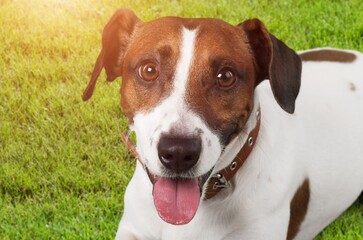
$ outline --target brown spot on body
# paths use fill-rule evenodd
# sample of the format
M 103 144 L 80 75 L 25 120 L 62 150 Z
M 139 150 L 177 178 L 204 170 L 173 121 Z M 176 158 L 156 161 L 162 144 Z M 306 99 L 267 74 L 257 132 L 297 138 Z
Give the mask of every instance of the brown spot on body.
M 334 62 L 349 63 L 353 62 L 356 58 L 356 55 L 353 54 L 348 52 L 336 50 L 326 49 L 321 49 L 323 50 L 312 51 L 301 53 L 300 56 L 301 60 L 306 61 L 327 61 Z
M 298 188 L 290 204 L 290 218 L 287 236 L 287 240 L 291 240 L 296 236 L 300 229 L 300 227 L 305 218 L 307 211 L 309 203 L 310 197 L 310 191 L 309 180 L 305 179 L 301 186 Z

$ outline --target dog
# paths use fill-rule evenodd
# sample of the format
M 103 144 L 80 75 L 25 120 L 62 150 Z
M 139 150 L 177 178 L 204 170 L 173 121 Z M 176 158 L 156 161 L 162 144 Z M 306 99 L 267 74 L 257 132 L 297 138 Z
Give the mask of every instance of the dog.
M 268 31 L 259 19 L 248 19 L 235 27 L 218 19 L 189 19 L 174 17 L 165 17 L 143 23 L 131 10 L 120 9 L 112 17 L 103 30 L 101 51 L 96 62 L 89 84 L 83 95 L 83 101 L 91 98 L 99 73 L 105 68 L 108 82 L 122 75 L 121 94 L 121 106 L 129 122 L 130 129 L 136 133 L 137 144 L 134 154 L 139 160 L 134 174 L 126 190 L 124 202 L 124 213 L 117 232 L 116 239 L 206 239 L 210 240 L 233 239 L 273 240 L 290 239 L 311 239 L 335 219 L 357 199 L 363 188 L 363 54 L 355 51 L 325 48 L 296 53 Z

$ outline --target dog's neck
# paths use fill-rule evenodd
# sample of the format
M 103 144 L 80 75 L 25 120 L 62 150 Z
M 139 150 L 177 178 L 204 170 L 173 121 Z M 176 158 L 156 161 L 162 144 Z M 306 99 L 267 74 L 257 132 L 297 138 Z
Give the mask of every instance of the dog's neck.
M 260 127 L 261 117 L 261 113 L 259 101 L 257 96 L 255 96 L 254 103 L 254 107 L 246 124 L 242 132 L 238 136 L 234 138 L 231 142 L 225 149 L 219 160 L 219 162 L 216 166 L 210 178 L 205 185 L 204 199 L 208 199 L 214 197 L 222 189 L 230 187 L 230 182 L 234 176 L 242 166 L 249 156 L 256 142 Z
M 260 109 L 260 105 L 257 93 L 255 93 L 254 102 L 254 106 L 249 118 L 246 123 L 245 126 L 239 135 L 232 140 L 225 148 L 222 154 L 215 167 L 213 172 L 216 173 L 222 169 L 228 166 L 235 158 L 248 139 L 249 133 L 255 128 L 258 121 L 258 119 L 257 115 L 261 115 Z

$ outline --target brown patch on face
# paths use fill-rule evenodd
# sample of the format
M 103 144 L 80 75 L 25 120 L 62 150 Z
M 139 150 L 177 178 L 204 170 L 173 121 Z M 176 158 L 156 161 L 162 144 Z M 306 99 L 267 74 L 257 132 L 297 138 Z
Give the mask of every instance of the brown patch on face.
M 336 62 L 349 63 L 353 62 L 356 58 L 356 57 L 357 56 L 352 53 L 345 52 L 341 51 L 326 49 L 322 49 L 324 50 L 320 50 L 308 52 L 300 54 L 300 58 L 304 61 L 327 61 Z
M 310 191 L 309 180 L 305 179 L 301 186 L 298 188 L 290 204 L 290 220 L 288 229 L 287 240 L 291 240 L 292 239 L 296 236 L 299 231 L 299 229 L 306 215 L 309 203 L 310 195 Z
M 150 111 L 160 100 L 169 96 L 172 90 L 174 75 L 180 54 L 181 40 L 181 31 L 183 27 L 190 30 L 197 29 L 196 39 L 193 59 L 186 88 L 186 103 L 191 109 L 206 121 L 209 126 L 221 135 L 222 142 L 226 144 L 236 134 L 242 130 L 253 108 L 253 92 L 255 85 L 255 68 L 245 34 L 241 29 L 219 20 L 213 19 L 186 19 L 171 17 L 156 19 L 151 22 L 138 25 L 132 37 L 131 43 L 126 52 L 123 68 L 123 79 L 121 89 L 121 104 L 130 122 L 137 111 Z M 155 61 L 160 68 L 160 78 L 151 83 L 142 81 L 137 74 L 138 66 L 144 61 Z M 222 67 L 227 67 L 238 77 L 234 85 L 227 89 L 220 89 L 217 84 L 217 76 Z
M 353 92 L 357 91 L 356 90 L 356 85 L 354 83 L 350 83 L 350 90 Z
M 246 43 L 247 41 L 242 30 L 226 23 L 215 19 L 208 19 L 208 21 L 199 19 L 197 27 L 198 28 L 194 55 L 194 60 L 192 64 L 188 81 L 186 100 L 191 109 L 204 119 L 210 127 L 220 135 L 222 144 L 225 145 L 238 133 L 242 130 L 253 108 L 253 92 L 255 84 L 255 71 L 250 50 Z M 217 83 L 217 77 L 219 70 L 228 68 L 236 77 L 236 81 L 232 86 L 225 88 L 221 88 Z
M 181 26 L 179 18 L 166 17 L 158 19 L 148 23 L 140 24 L 136 29 L 132 37 L 131 43 L 128 47 L 125 56 L 123 68 L 123 76 L 121 88 L 121 105 L 130 122 L 132 122 L 133 117 L 137 111 L 142 111 L 146 112 L 151 110 L 160 100 L 170 95 L 172 88 L 172 82 L 179 55 L 179 50 L 181 42 Z M 141 65 L 152 61 L 158 67 L 159 77 L 155 81 L 149 82 L 145 81 L 139 77 L 138 70 Z

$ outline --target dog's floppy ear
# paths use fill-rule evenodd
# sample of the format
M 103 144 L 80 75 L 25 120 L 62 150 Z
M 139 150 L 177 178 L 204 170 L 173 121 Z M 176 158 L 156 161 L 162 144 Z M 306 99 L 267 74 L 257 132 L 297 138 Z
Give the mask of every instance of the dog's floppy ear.
M 254 56 L 257 70 L 257 79 L 256 86 L 265 79 L 269 79 L 274 96 L 279 105 L 288 113 L 293 113 L 295 108 L 295 101 L 299 92 L 301 79 L 301 60 L 298 55 L 281 41 L 268 32 L 262 22 L 257 19 L 251 19 L 237 25 L 242 28 L 246 34 Z
M 103 68 L 105 68 L 107 77 L 107 81 L 112 81 L 122 74 L 121 69 L 124 54 L 132 34 L 134 30 L 137 23 L 140 22 L 139 18 L 131 11 L 127 9 L 120 9 L 114 14 L 104 28 L 102 36 L 102 49 L 98 57 L 93 70 L 92 74 L 91 79 L 82 97 L 85 102 L 92 96 L 96 82 Z

